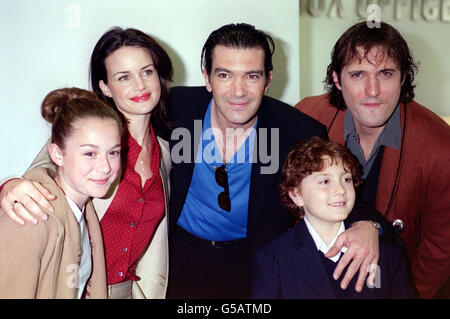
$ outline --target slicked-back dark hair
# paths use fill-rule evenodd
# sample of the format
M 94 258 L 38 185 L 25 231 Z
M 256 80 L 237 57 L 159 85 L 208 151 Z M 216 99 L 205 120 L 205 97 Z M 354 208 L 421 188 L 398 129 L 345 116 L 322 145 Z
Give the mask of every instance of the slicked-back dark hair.
M 90 78 L 92 90 L 96 93 L 99 98 L 107 103 L 112 107 L 117 109 L 113 99 L 104 95 L 99 85 L 99 81 L 102 80 L 107 84 L 107 73 L 105 63 L 107 57 L 119 48 L 127 46 L 133 46 L 145 49 L 151 56 L 155 67 L 158 73 L 161 87 L 161 94 L 159 103 L 152 112 L 151 121 L 154 128 L 157 133 L 167 134 L 170 127 L 166 102 L 168 97 L 168 84 L 172 81 L 173 73 L 173 67 L 170 58 L 166 52 L 157 41 L 147 34 L 139 30 L 130 28 L 124 30 L 119 27 L 113 27 L 104 33 L 97 43 L 92 53 L 90 65 Z
M 400 101 L 404 103 L 410 102 L 415 96 L 414 91 L 415 85 L 413 85 L 415 75 L 417 72 L 417 66 L 413 58 L 409 48 L 405 40 L 399 32 L 393 27 L 385 22 L 381 22 L 379 27 L 369 27 L 366 22 L 360 22 L 347 30 L 337 41 L 332 51 L 331 58 L 331 63 L 328 65 L 326 78 L 324 82 L 327 90 L 330 95 L 330 103 L 335 106 L 341 109 L 345 109 L 346 107 L 341 91 L 335 86 L 333 78 L 333 71 L 336 72 L 340 81 L 341 72 L 344 66 L 352 62 L 356 59 L 365 58 L 372 48 L 381 47 L 388 56 L 392 58 L 399 68 L 401 73 L 401 78 L 405 80 L 401 88 Z M 359 48 L 363 49 L 364 55 L 360 56 Z
M 272 57 L 275 47 L 273 39 L 267 34 L 261 30 L 257 30 L 254 26 L 244 23 L 237 24 L 228 24 L 214 31 L 210 34 L 203 47 L 201 55 L 201 68 L 206 70 L 207 74 L 210 75 L 212 67 L 212 56 L 214 48 L 219 45 L 230 48 L 246 49 L 249 48 L 261 48 L 264 52 L 264 71 L 267 80 L 269 72 L 273 70 Z

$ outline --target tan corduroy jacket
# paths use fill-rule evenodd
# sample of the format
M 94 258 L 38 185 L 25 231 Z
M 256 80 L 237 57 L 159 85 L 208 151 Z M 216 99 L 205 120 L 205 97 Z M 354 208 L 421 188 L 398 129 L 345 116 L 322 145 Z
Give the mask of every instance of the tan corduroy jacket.
M 36 225 L 29 225 L 21 226 L 10 220 L 7 215 L 0 211 L 0 298 L 34 298 L 47 299 L 51 298 L 72 299 L 77 298 L 78 289 L 76 285 L 81 254 L 81 239 L 79 225 L 62 191 L 53 180 L 51 171 L 45 168 L 36 168 L 29 170 L 23 177 L 40 183 L 58 197 L 53 202 L 54 212 L 45 211 L 49 217 L 47 221 L 41 221 Z M 91 201 L 87 202 L 85 212 L 85 217 L 92 249 L 92 274 L 87 283 L 85 294 L 86 298 L 107 298 L 105 262 L 103 244 L 100 226 Z

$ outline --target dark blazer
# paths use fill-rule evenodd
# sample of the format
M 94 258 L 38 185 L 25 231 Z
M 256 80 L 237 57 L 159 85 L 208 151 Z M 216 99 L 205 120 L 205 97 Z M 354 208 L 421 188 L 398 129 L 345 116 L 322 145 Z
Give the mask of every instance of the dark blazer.
M 264 96 L 258 112 L 257 137 L 258 145 L 260 140 L 260 128 L 267 128 L 269 146 L 266 148 L 270 151 L 271 133 L 270 128 L 279 128 L 279 170 L 274 174 L 260 174 L 260 168 L 264 166 L 261 162 L 259 155 L 256 163 L 252 165 L 248 215 L 247 234 L 249 241 L 250 248 L 259 246 L 285 232 L 292 223 L 292 219 L 282 206 L 278 192 L 278 187 L 280 180 L 280 169 L 288 153 L 299 139 L 309 139 L 312 135 L 326 136 L 325 127 L 316 121 L 291 107 L 270 97 Z M 176 126 L 187 128 L 194 137 L 194 120 L 203 120 L 212 96 L 204 87 L 175 87 L 170 90 L 169 101 L 172 119 L 176 122 Z M 171 174 L 171 180 L 172 190 L 170 204 L 169 231 L 173 230 L 181 213 L 191 180 L 194 167 L 195 150 L 201 136 L 197 136 L 197 140 L 191 139 L 191 163 L 173 163 Z M 179 141 L 170 139 L 170 150 Z
M 288 228 L 293 226 L 293 220 L 282 204 L 279 193 L 279 185 L 281 178 L 281 168 L 285 159 L 290 151 L 300 139 L 307 140 L 313 136 L 320 136 L 327 138 L 326 129 L 322 124 L 283 102 L 264 96 L 258 112 L 257 135 L 258 145 L 260 140 L 260 128 L 267 128 L 269 146 L 266 148 L 271 151 L 271 128 L 279 128 L 279 170 L 274 174 L 260 174 L 260 169 L 265 166 L 258 153 L 257 162 L 252 166 L 248 213 L 247 236 L 250 252 L 253 252 L 262 245 L 284 233 Z M 187 128 L 194 137 L 194 120 L 203 120 L 212 96 L 204 87 L 173 87 L 169 93 L 169 106 L 171 119 L 176 123 L 176 127 Z M 200 136 L 189 140 L 191 148 L 191 161 L 187 163 L 173 163 L 171 173 L 171 194 L 169 210 L 169 238 L 176 225 L 185 201 L 193 174 L 195 154 L 194 150 L 198 144 Z M 369 219 L 384 223 L 375 215 L 373 210 L 360 209 L 356 212 L 351 214 L 352 218 L 347 219 L 352 221 Z M 169 143 L 171 151 L 179 141 L 172 138 Z
M 303 220 L 301 220 L 293 229 L 261 248 L 255 255 L 253 266 L 253 298 L 323 298 L 332 299 L 337 298 L 330 277 L 327 272 L 319 252 Z M 345 292 L 343 297 L 347 299 L 366 298 L 414 298 L 415 294 L 405 256 L 399 247 L 389 243 L 380 242 L 380 256 L 379 261 L 380 271 L 374 289 L 364 285 L 362 292 L 358 293 L 354 289 L 357 278 L 355 275 Z

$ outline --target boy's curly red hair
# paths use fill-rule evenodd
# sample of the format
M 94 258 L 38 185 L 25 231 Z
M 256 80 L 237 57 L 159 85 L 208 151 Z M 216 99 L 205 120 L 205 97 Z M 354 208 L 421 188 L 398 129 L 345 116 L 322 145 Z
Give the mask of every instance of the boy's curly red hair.
M 360 177 L 361 167 L 359 163 L 346 148 L 334 142 L 325 140 L 318 137 L 313 137 L 307 142 L 300 141 L 288 155 L 282 167 L 282 179 L 280 185 L 280 190 L 282 203 L 286 206 L 289 211 L 295 216 L 297 220 L 303 218 L 304 213 L 303 208 L 296 205 L 289 196 L 289 192 L 294 190 L 301 186 L 303 179 L 314 172 L 318 172 L 324 169 L 325 162 L 324 157 L 326 156 L 332 159 L 332 163 L 342 163 L 345 170 L 351 173 L 355 189 L 360 185 L 362 181 Z

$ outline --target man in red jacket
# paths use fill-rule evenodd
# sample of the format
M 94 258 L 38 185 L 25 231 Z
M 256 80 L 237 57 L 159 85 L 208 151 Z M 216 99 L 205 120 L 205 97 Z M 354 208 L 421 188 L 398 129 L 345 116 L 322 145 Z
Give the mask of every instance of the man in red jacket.
M 397 30 L 383 22 L 379 28 L 370 28 L 363 22 L 353 26 L 344 33 L 334 46 L 331 63 L 328 67 L 326 81 L 328 94 L 306 98 L 297 104 L 296 108 L 318 120 L 327 127 L 329 138 L 347 147 L 362 165 L 364 182 L 361 196 L 391 222 L 405 242 L 411 263 L 414 283 L 421 298 L 449 297 L 450 251 L 450 127 L 434 113 L 414 101 L 414 75 L 417 70 L 406 42 Z

